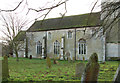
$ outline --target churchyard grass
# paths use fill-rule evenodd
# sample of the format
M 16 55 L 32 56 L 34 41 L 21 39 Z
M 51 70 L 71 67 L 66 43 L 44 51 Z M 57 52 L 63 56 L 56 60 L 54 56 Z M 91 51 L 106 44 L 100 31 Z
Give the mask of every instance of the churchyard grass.
M 53 60 L 51 60 L 51 68 L 48 68 L 46 64 L 46 60 L 42 59 L 36 59 L 20 58 L 18 63 L 16 60 L 16 58 L 11 58 L 11 56 L 8 60 L 9 66 L 9 70 L 10 78 L 7 80 L 12 81 L 79 81 L 82 79 L 78 77 L 75 77 L 75 67 L 77 63 L 83 63 L 83 61 L 77 61 L 73 62 L 63 61 L 58 60 L 59 64 L 53 64 Z M 113 81 L 114 76 L 116 72 L 118 65 L 118 61 L 108 61 L 104 64 L 100 64 L 100 70 L 98 78 L 98 81 Z M 85 65 L 87 62 L 88 61 L 84 61 Z

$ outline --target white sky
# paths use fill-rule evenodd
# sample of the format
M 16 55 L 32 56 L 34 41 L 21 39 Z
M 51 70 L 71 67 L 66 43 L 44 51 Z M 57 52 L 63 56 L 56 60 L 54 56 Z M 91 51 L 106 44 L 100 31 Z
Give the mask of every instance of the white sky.
M 93 6 L 97 0 L 70 0 L 67 2 L 67 11 L 66 16 L 75 15 L 81 14 L 88 13 L 90 12 Z M 50 7 L 48 6 L 54 3 L 50 3 L 46 4 L 46 2 L 50 2 L 55 0 L 28 0 L 29 7 L 34 8 L 44 7 L 42 6 L 47 7 L 47 6 Z M 0 0 L 0 9 L 12 9 L 17 6 L 18 2 L 22 1 L 20 0 Z M 62 13 L 66 12 L 64 10 L 64 5 L 63 5 L 59 7 L 54 9 L 50 12 L 46 18 L 53 18 L 60 17 L 60 13 L 64 14 Z M 23 5 L 25 2 L 16 10 L 18 11 L 15 11 L 16 13 L 24 17 L 26 16 L 26 11 L 27 8 Z M 30 20 L 31 20 L 41 15 L 42 14 L 44 13 L 42 12 L 38 13 L 31 11 L 30 11 L 28 15 L 27 16 Z M 94 9 L 94 12 L 96 12 L 100 11 L 100 6 L 101 0 L 98 0 L 99 1 Z M 0 22 L 0 27 L 2 26 Z M 56 0 L 54 1 L 58 1 L 60 0 Z M 0 35 L 1 37 L 1 33 Z
M 67 3 L 67 11 L 66 15 L 68 16 L 69 15 L 74 15 L 86 13 L 90 12 L 93 6 L 97 0 L 69 0 Z M 0 0 L 0 9 L 12 9 L 17 5 L 19 1 L 22 1 L 20 0 Z M 29 7 L 35 8 L 44 7 L 42 6 L 46 5 L 47 2 L 50 2 L 54 0 L 28 0 Z M 64 8 L 63 6 L 65 5 L 61 6 L 57 8 L 56 8 L 53 10 L 52 11 L 48 16 L 47 18 L 51 18 L 60 17 L 60 14 L 59 13 L 63 12 L 64 14 L 63 10 Z M 100 4 L 101 0 L 99 0 L 99 1 L 94 10 L 95 11 L 100 11 Z M 19 10 L 18 8 L 18 13 L 23 13 L 22 10 L 23 12 L 23 7 L 20 6 Z M 35 13 L 31 12 L 30 12 L 32 15 L 30 15 L 30 17 L 33 16 L 33 14 L 34 14 L 36 13 L 34 12 Z M 48 5 L 51 5 L 51 3 L 48 3 Z M 55 1 L 59 1 L 61 0 L 57 0 Z M 37 15 L 34 15 L 35 16 Z

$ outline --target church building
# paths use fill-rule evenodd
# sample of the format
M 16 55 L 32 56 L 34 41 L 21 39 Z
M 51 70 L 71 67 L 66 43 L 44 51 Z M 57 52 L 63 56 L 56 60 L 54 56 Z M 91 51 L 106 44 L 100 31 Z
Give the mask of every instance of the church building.
M 62 18 L 44 19 L 46 20 L 37 21 L 27 30 L 26 35 L 28 42 L 28 56 L 32 55 L 32 56 L 36 58 L 39 57 L 44 57 L 49 56 L 50 58 L 57 57 L 61 59 L 62 60 L 67 57 L 66 54 L 67 53 L 69 52 L 71 60 L 74 58 L 77 60 L 82 60 L 84 56 L 85 60 L 88 60 L 90 56 L 93 52 L 96 52 L 98 55 L 99 61 L 100 61 L 104 60 L 105 56 L 105 38 L 103 34 L 103 36 L 99 36 L 102 34 L 102 30 L 100 30 L 96 35 L 95 32 L 101 27 L 100 24 L 100 14 L 98 11 L 97 13 L 87 14 L 78 15 L 72 16 L 67 16 Z

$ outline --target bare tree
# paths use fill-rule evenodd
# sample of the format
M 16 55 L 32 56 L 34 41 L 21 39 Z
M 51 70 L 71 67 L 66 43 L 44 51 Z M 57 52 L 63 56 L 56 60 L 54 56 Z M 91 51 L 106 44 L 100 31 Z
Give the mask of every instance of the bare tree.
M 21 42 L 21 38 L 25 38 L 23 37 L 24 36 L 20 37 L 20 34 L 22 34 L 21 30 L 27 25 L 28 21 L 29 20 L 23 19 L 19 17 L 13 13 L 12 14 L 10 13 L 7 15 L 1 15 L 3 26 L 2 33 L 3 31 L 3 33 L 6 37 L 3 38 L 8 42 L 8 43 L 11 47 L 12 46 L 13 51 L 15 54 L 17 58 L 16 60 L 18 61 L 19 60 L 18 57 L 18 52 L 22 47 L 23 49 L 23 44 L 22 46 L 23 42 Z
M 108 30 L 111 30 L 113 25 L 118 22 L 119 22 L 120 17 L 120 13 L 119 10 L 120 12 L 120 7 L 119 3 L 120 5 L 120 0 L 116 0 L 112 1 L 111 0 L 109 1 L 105 0 L 101 0 L 105 2 L 101 3 L 102 6 L 101 15 L 105 17 L 102 17 L 102 26 L 104 26 L 104 32 Z M 11 12 L 16 10 L 22 5 L 24 5 L 24 7 L 27 7 L 27 12 L 26 10 L 27 14 L 31 11 L 34 11 L 39 13 L 40 12 L 46 11 L 47 12 L 43 14 L 37 18 L 35 20 L 39 18 L 44 16 L 44 20 L 45 18 L 52 10 L 53 9 L 57 7 L 59 7 L 59 6 L 64 4 L 65 6 L 65 13 L 61 15 L 64 16 L 67 11 L 66 6 L 66 2 L 69 0 L 56 0 L 58 1 L 54 0 L 50 2 L 47 2 L 46 0 L 46 4 L 50 3 L 54 3 L 52 4 L 48 7 L 46 5 L 43 7 L 38 7 L 38 9 L 32 8 L 29 6 L 29 1 L 27 0 L 22 0 L 20 1 L 19 1 L 15 8 L 7 10 L 0 9 L 0 12 Z M 96 5 L 99 0 L 96 0 L 96 1 L 92 9 L 91 8 L 91 12 L 92 12 Z M 113 14 L 117 14 L 115 15 L 114 15 L 114 19 L 112 19 L 111 21 L 107 21 L 110 20 L 107 18 L 111 18 L 112 15 L 113 17 Z M 98 31 L 102 29 L 100 27 L 100 29 Z M 117 11 L 118 13 L 116 13 Z
M 12 9 L 4 10 L 5 9 L 0 9 L 0 12 L 11 12 L 17 10 L 21 4 L 22 4 L 24 0 L 23 0 L 21 1 L 20 1 L 16 7 Z
M 113 35 L 118 35 L 118 34 L 120 30 L 118 27 L 120 26 L 120 0 L 102 0 L 101 7 L 101 12 L 100 10 L 101 18 L 101 26 L 103 26 L 99 28 L 95 33 L 95 34 L 101 30 L 103 29 L 103 34 L 106 34 L 107 32 L 108 36 L 110 36 L 111 33 L 110 32 L 114 30 L 119 31 L 114 33 L 117 33 Z M 97 0 L 92 9 L 91 12 L 92 14 L 92 10 L 96 7 L 95 6 L 98 1 L 99 0 Z
M 40 12 L 46 12 L 38 17 L 35 20 L 40 18 L 43 17 L 44 20 L 48 14 L 50 13 L 53 9 L 56 8 L 62 5 L 65 5 L 64 7 L 65 7 L 65 13 L 63 14 L 60 13 L 63 17 L 67 11 L 67 9 L 66 9 L 66 3 L 68 0 L 51 0 L 51 2 L 46 1 L 46 4 L 43 7 L 33 8 L 29 6 L 29 2 L 30 2 L 29 0 L 22 0 L 18 2 L 18 4 L 15 6 L 15 8 L 12 9 L 6 9 L 6 10 L 5 9 L 0 9 L 0 12 L 13 12 L 16 11 L 22 5 L 24 7 L 23 9 L 27 8 L 26 14 L 28 14 L 30 11 L 34 11 L 40 13 Z M 46 5 L 49 4 L 49 6 Z M 51 3 L 50 5 L 49 3 Z M 44 16 L 44 17 L 43 16 Z
M 17 34 L 20 33 L 21 29 L 26 25 L 27 20 L 24 20 L 18 17 L 17 18 L 15 14 L 8 14 L 7 16 L 3 15 L 1 15 L 2 19 L 3 25 L 4 26 L 6 30 L 2 30 L 2 31 L 7 38 L 6 39 L 4 38 L 9 44 L 12 49 L 13 49 L 15 54 L 17 58 L 17 62 L 18 60 L 18 51 L 22 48 L 21 41 L 17 38 Z M 67 11 L 66 6 L 66 2 L 69 0 L 54 0 L 50 2 L 47 2 L 46 0 L 46 5 L 44 7 L 40 7 L 36 8 L 36 9 L 29 6 L 29 1 L 27 0 L 22 0 L 20 1 L 19 1 L 17 5 L 13 8 L 11 9 L 12 8 L 6 9 L 0 9 L 0 13 L 6 12 L 8 13 L 12 13 L 16 12 L 17 9 L 21 7 L 25 7 L 23 9 L 27 8 L 26 13 L 26 15 L 28 15 L 30 11 L 34 11 L 38 13 L 38 14 L 42 12 L 45 12 L 41 15 L 40 15 L 33 20 L 32 21 L 36 20 L 42 17 L 43 17 L 43 21 L 49 13 L 55 8 L 59 7 L 59 6 L 64 4 L 65 6 L 65 13 L 60 15 L 64 16 L 65 15 Z M 51 3 L 48 7 L 47 4 L 48 4 Z M 27 52 L 26 53 L 27 55 Z
M 104 31 L 111 30 L 116 23 L 120 22 L 120 0 L 116 0 L 114 1 L 108 1 L 104 2 L 100 5 L 102 5 L 101 15 L 103 16 L 101 16 L 102 24 L 104 28 Z

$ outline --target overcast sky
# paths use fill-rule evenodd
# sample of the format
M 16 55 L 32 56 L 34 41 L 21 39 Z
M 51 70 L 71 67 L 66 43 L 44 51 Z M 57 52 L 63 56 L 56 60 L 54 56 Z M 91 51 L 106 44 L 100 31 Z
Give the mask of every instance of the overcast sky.
M 70 15 L 74 15 L 86 13 L 90 12 L 93 6 L 97 0 L 70 0 L 67 2 L 67 11 L 66 15 L 68 16 Z M 37 8 L 42 7 L 46 5 L 48 6 L 54 3 L 48 3 L 54 0 L 28 0 L 29 7 L 33 8 Z M 0 0 L 0 9 L 11 9 L 13 8 L 17 5 L 19 1 L 22 1 L 20 0 Z M 53 10 L 51 12 L 48 16 L 47 18 L 51 18 L 60 17 L 60 14 L 58 13 L 64 13 L 64 8 L 63 6 L 65 5 L 61 6 L 57 8 L 56 8 Z M 98 0 L 99 1 L 96 6 L 94 10 L 95 11 L 100 11 L 100 4 L 101 0 Z M 18 13 L 24 13 L 25 9 L 24 10 L 22 6 L 20 6 L 19 10 L 18 8 Z M 34 12 L 30 12 L 29 16 L 31 17 L 32 16 L 34 17 L 38 15 L 39 14 L 37 14 Z M 59 1 L 61 0 L 57 0 L 55 1 Z
M 93 6 L 97 0 L 73 0 L 69 0 L 66 5 L 67 5 L 67 11 L 66 16 L 75 15 L 81 14 L 88 13 L 90 12 Z M 50 2 L 53 1 L 55 1 L 53 0 L 28 0 L 28 2 L 29 6 L 25 6 L 24 3 L 25 5 L 25 0 L 22 4 L 15 12 L 20 15 L 24 17 L 26 16 L 26 13 L 27 7 L 33 8 L 37 8 L 35 9 L 42 7 L 48 7 L 52 4 L 54 4 Z M 6 9 L 4 10 L 8 9 L 12 9 L 15 8 L 20 1 L 23 1 L 21 0 L 0 0 L 0 9 Z M 59 7 L 54 9 L 48 14 L 46 18 L 54 18 L 62 16 L 59 14 L 61 13 L 63 14 L 65 12 L 64 7 L 64 5 L 63 5 Z M 30 11 L 28 15 L 27 16 L 30 20 L 31 20 L 38 17 L 43 14 L 43 12 L 37 13 L 33 11 Z M 96 12 L 100 11 L 100 6 L 101 0 L 98 0 L 99 1 L 96 5 L 94 9 L 94 12 Z M 0 22 L 0 27 L 2 27 L 1 23 Z M 59 0 L 55 0 L 57 2 L 57 1 L 61 1 Z M 42 19 L 41 17 L 40 19 Z M 1 37 L 1 33 L 0 35 Z

